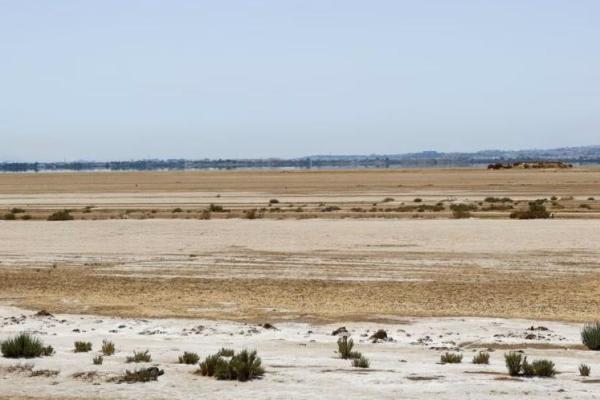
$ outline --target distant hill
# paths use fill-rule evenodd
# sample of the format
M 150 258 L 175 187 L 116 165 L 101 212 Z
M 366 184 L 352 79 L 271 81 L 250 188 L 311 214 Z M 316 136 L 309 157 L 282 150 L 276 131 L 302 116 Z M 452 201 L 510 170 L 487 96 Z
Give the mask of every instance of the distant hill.
M 59 171 L 138 170 L 165 170 L 210 169 L 265 168 L 383 168 L 418 167 L 477 167 L 493 163 L 505 163 L 547 161 L 552 161 L 583 165 L 600 164 L 600 145 L 594 146 L 570 147 L 551 149 L 507 150 L 485 150 L 474 152 L 458 152 L 446 153 L 434 151 L 426 151 L 415 153 L 372 155 L 315 155 L 290 159 L 271 158 L 267 159 L 203 159 L 197 160 L 175 159 L 162 160 L 158 159 L 146 160 L 101 162 L 95 161 L 60 162 L 0 162 L 0 172 Z

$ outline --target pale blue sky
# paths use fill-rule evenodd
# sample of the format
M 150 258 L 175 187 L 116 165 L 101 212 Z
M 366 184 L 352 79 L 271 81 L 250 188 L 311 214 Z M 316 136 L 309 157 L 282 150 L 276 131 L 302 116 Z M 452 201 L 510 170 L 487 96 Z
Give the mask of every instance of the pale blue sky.
M 465 151 L 492 148 L 539 148 L 600 143 L 600 0 L 399 1 L 305 0 L 242 1 L 0 0 L 0 159 L 28 160 L 238 157 L 290 157 L 314 154 L 400 153 L 420 150 Z

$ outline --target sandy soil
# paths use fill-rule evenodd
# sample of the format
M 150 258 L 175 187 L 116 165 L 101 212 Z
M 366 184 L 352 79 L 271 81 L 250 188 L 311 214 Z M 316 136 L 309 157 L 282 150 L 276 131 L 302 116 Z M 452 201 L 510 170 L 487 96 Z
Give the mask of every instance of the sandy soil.
M 301 323 L 279 323 L 274 331 L 256 325 L 222 321 L 121 319 L 90 316 L 56 315 L 52 317 L 35 317 L 30 311 L 0 306 L 0 339 L 25 331 L 33 332 L 55 348 L 56 355 L 25 361 L 0 358 L 2 398 L 82 398 L 105 399 L 135 398 L 154 399 L 195 399 L 199 396 L 210 399 L 313 399 L 317 398 L 338 399 L 358 398 L 367 399 L 507 399 L 526 398 L 535 399 L 558 398 L 598 399 L 600 353 L 585 350 L 579 343 L 579 324 L 542 321 L 471 318 L 402 318 L 390 323 L 352 323 L 345 324 L 356 343 L 355 348 L 369 358 L 372 367 L 365 370 L 356 369 L 336 354 L 336 337 L 330 333 L 340 325 L 312 325 Z M 216 351 L 222 347 L 257 349 L 267 372 L 262 380 L 243 383 L 219 381 L 194 375 L 197 366 L 177 364 L 177 358 L 184 351 L 194 351 L 203 357 Z M 524 350 L 529 359 L 548 358 L 555 362 L 559 374 L 554 378 L 509 378 L 504 363 L 504 348 Z M 132 384 L 112 384 L 109 379 L 135 367 L 157 365 L 166 372 L 156 382 Z M 92 358 L 96 355 L 103 339 L 113 340 L 117 349 L 115 355 L 105 358 L 102 366 L 92 365 Z M 28 362 L 34 363 L 33 371 L 54 370 L 59 374 L 51 377 L 32 377 L 30 372 L 9 372 L 9 367 Z M 135 350 L 150 350 L 153 362 L 134 365 L 125 363 L 125 357 Z M 446 351 L 460 352 L 464 356 L 462 364 L 440 364 L 440 355 Z M 490 365 L 473 365 L 471 360 L 476 351 L 491 350 Z M 369 337 L 376 329 L 385 329 L 393 341 L 372 344 Z M 92 353 L 72 353 L 75 340 L 91 341 L 94 347 Z M 577 367 L 583 361 L 592 367 L 592 377 L 579 378 Z M 528 330 L 532 327 L 544 327 L 549 330 Z M 85 378 L 77 377 L 79 373 L 90 373 Z
M 20 224 L 0 221 L 0 302 L 37 308 L 48 308 L 53 311 L 127 316 L 224 318 L 251 321 L 264 319 L 317 321 L 381 319 L 391 315 L 446 316 L 450 315 L 515 317 L 580 321 L 598 318 L 600 283 L 600 228 L 597 222 L 582 220 L 542 220 L 528 221 L 506 220 L 304 220 L 298 221 L 238 220 L 214 221 L 157 220 L 44 222 Z

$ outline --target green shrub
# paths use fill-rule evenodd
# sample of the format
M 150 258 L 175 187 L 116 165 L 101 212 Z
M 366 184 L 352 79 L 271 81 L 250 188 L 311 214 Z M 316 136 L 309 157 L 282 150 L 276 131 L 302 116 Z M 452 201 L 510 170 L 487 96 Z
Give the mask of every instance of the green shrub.
M 234 356 L 235 353 L 233 349 L 223 348 L 222 348 L 218 351 L 217 355 L 224 357 L 230 357 Z
M 370 367 L 370 363 L 368 359 L 366 357 L 362 356 L 359 358 L 357 358 L 353 359 L 352 363 L 353 367 L 362 368 L 368 368 Z
M 50 221 L 63 221 L 72 220 L 75 218 L 71 215 L 69 210 L 60 210 L 62 211 L 57 211 L 52 214 L 48 216 L 47 220 Z
M 198 363 L 199 359 L 199 357 L 196 353 L 190 352 L 184 352 L 183 355 L 179 356 L 179 363 L 182 364 L 194 364 Z
M 600 350 L 600 321 L 595 321 L 597 322 L 585 324 L 581 332 L 581 336 L 583 344 L 590 350 Z
M 145 362 L 150 362 L 151 360 L 151 356 L 148 349 L 143 352 L 139 351 L 141 352 L 134 351 L 133 356 L 127 356 L 126 361 L 127 363 L 136 362 L 134 363 Z
M 113 342 L 105 340 L 103 340 L 101 350 L 104 356 L 109 356 L 113 355 L 115 351 L 115 347 Z
M 96 365 L 102 365 L 103 363 L 103 356 L 101 355 L 99 355 L 93 358 L 93 364 Z
M 348 337 L 344 336 L 340 338 L 339 338 L 337 342 L 338 346 L 338 351 L 342 359 L 346 359 L 353 358 L 352 356 L 351 358 L 352 353 L 352 349 L 354 345 L 354 343 L 352 339 L 348 339 Z
M 546 209 L 545 204 L 544 206 L 545 199 L 539 199 L 534 201 L 529 202 L 529 209 L 526 211 L 515 211 L 510 214 L 510 218 L 517 219 L 545 219 L 550 217 L 550 213 Z
M 219 360 L 223 360 L 220 355 L 216 354 L 214 355 L 210 355 L 206 357 L 204 361 L 200 363 L 198 372 L 203 376 L 207 376 L 211 377 L 214 376 L 215 371 L 217 364 Z
M 223 212 L 224 210 L 223 206 L 219 205 L 216 205 L 211 203 L 208 210 L 211 212 Z
M 392 202 L 396 199 L 389 197 L 387 197 L 383 199 L 382 202 L 383 203 Z
M 263 375 L 264 375 L 264 370 L 261 365 L 261 359 L 257 355 L 256 350 L 250 351 L 244 349 L 240 352 L 232 357 L 229 363 L 231 368 L 235 375 L 235 379 L 242 382 L 254 379 Z
M 527 357 L 524 357 L 521 367 L 522 373 L 523 376 L 527 377 L 531 377 L 535 376 L 535 370 L 533 364 L 532 364 L 527 361 Z
M 445 354 L 441 355 L 441 361 L 443 364 L 450 363 L 461 363 L 462 361 L 463 356 L 462 354 L 452 353 L 446 352 Z
M 490 356 L 489 353 L 485 352 L 479 352 L 478 354 L 474 356 L 472 361 L 474 365 L 475 364 L 489 364 L 489 360 Z
M 137 369 L 133 371 L 126 370 L 124 375 L 117 379 L 117 382 L 122 383 L 133 383 L 142 382 L 156 381 L 158 377 L 164 374 L 164 370 L 160 370 L 156 367 L 145 368 Z
M 44 346 L 41 340 L 26 333 L 22 333 L 10 339 L 5 340 L 0 343 L 0 349 L 4 357 L 9 358 L 32 358 L 44 356 L 51 356 L 54 352 L 52 346 Z
M 74 352 L 88 352 L 92 350 L 92 343 L 90 342 L 76 341 L 74 344 L 75 350 L 74 348 Z
M 590 375 L 591 371 L 591 367 L 585 364 L 580 364 L 579 366 L 579 370 L 580 376 L 587 377 Z
M 174 209 L 173 208 L 172 213 L 179 213 L 183 212 L 183 209 L 178 207 Z
M 229 361 L 219 357 L 216 361 L 214 367 L 214 377 L 218 380 L 236 380 L 235 374 Z
M 552 377 L 556 374 L 555 365 L 552 361 L 543 359 L 539 360 L 536 360 L 531 363 L 535 376 L 540 377 Z
M 514 352 L 510 352 L 504 355 L 507 368 L 510 376 L 518 376 L 521 372 L 523 360 L 523 355 L 520 353 Z

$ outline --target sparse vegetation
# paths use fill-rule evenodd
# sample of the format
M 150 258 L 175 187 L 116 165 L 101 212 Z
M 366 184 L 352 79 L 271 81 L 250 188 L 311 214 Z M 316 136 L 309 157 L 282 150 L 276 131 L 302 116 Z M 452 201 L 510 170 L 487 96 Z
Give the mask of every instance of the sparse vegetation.
M 595 321 L 597 322 L 585 324 L 581 332 L 581 336 L 583 344 L 590 350 L 600 350 L 600 321 Z
M 213 354 L 215 355 L 210 355 L 206 357 L 204 361 L 199 364 L 199 368 L 198 373 L 204 376 L 212 377 L 214 375 L 217 364 L 223 358 L 218 354 Z
M 521 353 L 515 352 L 509 352 L 505 357 L 506 365 L 510 376 L 518 376 L 531 377 L 535 376 L 540 377 L 553 377 L 556 373 L 555 366 L 552 361 L 543 359 L 539 360 L 535 360 L 531 363 L 527 362 L 527 357 L 524 357 Z
M 108 356 L 109 356 L 113 355 L 115 351 L 115 347 L 113 342 L 105 340 L 103 340 L 101 350 L 103 355 Z
M 490 353 L 481 351 L 473 357 L 473 361 L 472 359 L 473 364 L 489 364 Z
M 144 351 L 134 351 L 133 356 L 127 356 L 126 361 L 127 363 L 131 363 L 150 362 L 151 360 L 151 356 L 148 349 Z
M 355 358 L 350 356 L 353 354 L 352 349 L 354 345 L 354 341 L 346 336 L 344 336 L 339 338 L 337 342 L 338 348 L 338 354 L 339 352 L 341 358 L 344 359 Z
M 25 213 L 26 211 L 26 210 L 21 208 L 15 207 L 10 210 L 10 213 L 15 214 Z
M 133 371 L 126 370 L 124 375 L 116 379 L 116 382 L 121 383 L 140 383 L 152 381 L 157 381 L 158 377 L 164 374 L 164 371 L 159 369 L 156 367 L 145 368 L 137 369 Z
M 52 346 L 44 346 L 43 342 L 39 339 L 26 333 L 22 333 L 12 338 L 5 340 L 0 343 L 0 349 L 4 357 L 9 358 L 32 358 L 52 355 L 54 352 Z
M 585 364 L 580 364 L 578 368 L 580 376 L 587 377 L 590 375 L 591 371 L 591 367 Z
M 441 363 L 445 364 L 448 363 L 461 363 L 462 361 L 463 355 L 458 353 L 452 353 L 446 352 L 445 354 L 441 355 Z
M 353 367 L 362 368 L 368 368 L 370 367 L 370 363 L 368 359 L 366 357 L 362 356 L 359 358 L 357 358 L 353 359 L 352 363 Z
M 57 211 L 48 216 L 47 220 L 50 221 L 65 221 L 72 220 L 75 218 L 71 215 L 69 210 L 60 210 L 62 211 Z
M 218 351 L 217 355 L 224 357 L 230 357 L 234 356 L 235 353 L 233 349 L 223 348 L 222 348 Z
M 341 208 L 337 206 L 327 206 L 321 209 L 322 212 L 328 212 L 337 211 L 341 210 Z
M 413 201 L 416 203 L 418 203 L 422 202 L 422 199 L 420 198 L 415 198 Z
M 223 206 L 219 205 L 216 205 L 211 203 L 209 206 L 208 211 L 213 212 L 224 212 L 224 210 Z
M 213 376 L 220 380 L 229 380 L 248 381 L 259 377 L 264 374 L 264 370 L 261 365 L 261 360 L 256 351 L 252 351 L 244 350 L 237 354 L 233 354 L 227 349 L 222 349 L 219 353 L 206 357 L 204 361 L 200 364 L 199 373 L 204 376 Z M 226 360 L 220 353 L 232 354 L 230 360 Z
M 279 202 L 279 200 L 277 199 L 271 199 L 270 201 L 269 199 L 269 204 L 278 204 Z
M 102 355 L 98 355 L 93 358 L 93 364 L 96 365 L 102 365 L 103 363 L 103 357 Z
M 544 206 L 545 199 L 540 199 L 533 201 L 529 202 L 528 206 L 529 206 L 528 210 L 524 211 L 523 210 L 515 211 L 510 214 L 510 218 L 515 219 L 545 219 L 550 217 L 550 213 L 546 209 L 545 204 Z
M 4 214 L 3 219 L 6 220 L 16 220 L 16 215 L 13 213 L 9 213 L 11 212 Z
M 518 376 L 521 372 L 523 360 L 523 354 L 516 352 L 510 352 L 507 354 L 505 354 L 505 362 L 510 376 Z
M 501 203 L 512 202 L 512 199 L 507 197 L 501 197 L 503 198 L 495 197 L 486 197 L 484 200 L 484 202 L 491 203 Z
M 390 197 L 387 197 L 383 199 L 382 202 L 383 203 L 391 202 L 395 201 L 395 199 Z
M 199 357 L 196 353 L 190 352 L 184 352 L 183 355 L 179 356 L 179 363 L 182 364 L 194 364 L 198 363 L 199 359 Z
M 182 213 L 183 211 L 183 209 L 179 207 L 178 207 L 174 209 L 173 208 L 172 213 Z
M 88 352 L 92 350 L 92 343 L 90 342 L 76 341 L 74 344 L 74 352 Z

